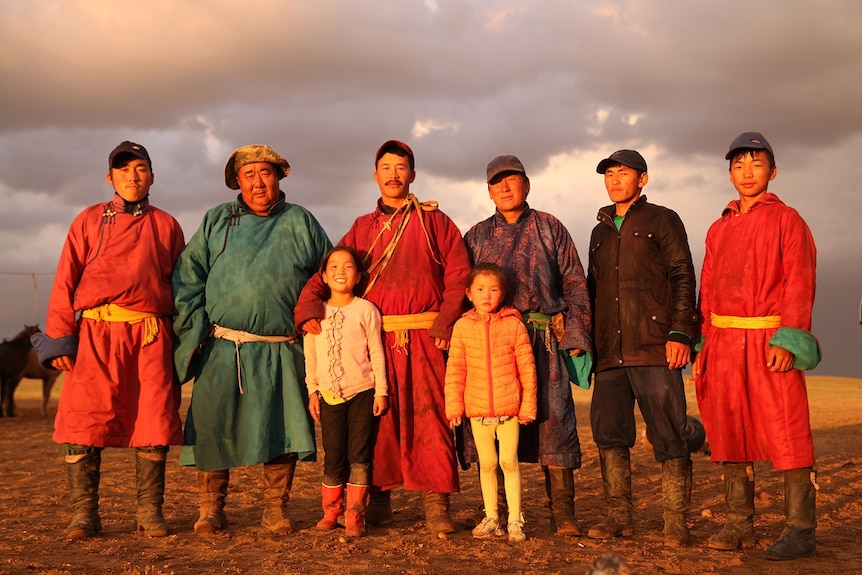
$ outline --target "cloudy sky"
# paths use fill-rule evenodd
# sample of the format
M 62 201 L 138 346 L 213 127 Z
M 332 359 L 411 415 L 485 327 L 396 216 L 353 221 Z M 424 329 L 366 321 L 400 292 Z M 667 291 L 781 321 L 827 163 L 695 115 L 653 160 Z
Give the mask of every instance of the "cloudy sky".
M 862 5 L 858 0 L 752 0 L 737 3 L 678 0 L 587 1 L 563 0 L 259 0 L 253 3 L 228 0 L 117 2 L 110 0 L 6 0 L 0 3 L 0 324 L 0 337 L 10 337 L 26 323 L 43 323 L 52 274 L 70 221 L 83 207 L 112 197 L 104 178 L 108 152 L 124 138 L 143 143 L 152 154 L 156 178 L 151 201 L 175 215 L 190 238 L 206 209 L 234 197 L 223 183 L 223 165 L 234 147 L 266 142 L 289 160 L 293 170 L 282 186 L 291 201 L 309 207 L 336 241 L 356 217 L 371 210 L 379 193 L 372 179 L 374 149 L 387 138 L 410 142 L 417 156 L 417 179 L 412 190 L 422 199 L 436 199 L 463 231 L 493 212 L 484 181 L 484 165 L 497 154 L 516 154 L 522 159 L 532 180 L 531 206 L 554 213 L 568 226 L 584 260 L 597 209 L 609 202 L 595 164 L 617 148 L 637 148 L 650 164 L 649 199 L 677 210 L 686 225 L 697 265 L 702 259 L 705 230 L 735 193 L 728 180 L 724 154 L 732 138 L 742 131 L 763 131 L 775 149 L 780 173 L 770 189 L 800 211 L 813 230 L 819 248 L 818 291 L 813 324 L 826 356 L 816 374 L 862 377 L 862 328 L 858 320 L 862 285 L 859 219 L 862 209 Z

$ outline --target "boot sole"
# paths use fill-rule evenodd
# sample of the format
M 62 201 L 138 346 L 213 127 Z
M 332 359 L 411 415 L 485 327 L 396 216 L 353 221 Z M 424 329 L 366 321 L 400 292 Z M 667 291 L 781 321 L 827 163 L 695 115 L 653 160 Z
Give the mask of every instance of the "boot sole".
M 788 556 L 770 554 L 767 552 L 766 556 L 768 560 L 775 561 L 785 561 L 792 560 L 800 558 L 811 557 L 815 555 L 815 551 L 813 549 L 812 551 L 794 555 L 786 555 Z

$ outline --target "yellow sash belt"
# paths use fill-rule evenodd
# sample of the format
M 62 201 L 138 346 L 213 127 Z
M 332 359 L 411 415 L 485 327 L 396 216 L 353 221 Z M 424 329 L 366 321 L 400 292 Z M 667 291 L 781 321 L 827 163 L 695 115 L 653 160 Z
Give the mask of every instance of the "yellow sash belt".
M 149 345 L 155 341 L 159 332 L 157 318 L 157 314 L 149 312 L 141 312 L 127 309 L 113 303 L 109 303 L 104 305 L 82 311 L 82 317 L 99 322 L 122 322 L 130 324 L 136 324 L 144 321 L 144 337 L 142 346 Z
M 393 346 L 396 350 L 407 352 L 407 345 L 409 342 L 408 330 L 423 329 L 430 329 L 435 319 L 439 316 L 439 312 L 435 311 L 429 311 L 416 314 L 398 315 L 382 315 L 382 328 L 384 332 L 395 332 L 395 343 Z
M 710 317 L 711 325 L 718 328 L 753 329 L 766 329 L 779 328 L 781 324 L 781 316 L 744 317 L 736 316 L 727 316 L 711 313 Z

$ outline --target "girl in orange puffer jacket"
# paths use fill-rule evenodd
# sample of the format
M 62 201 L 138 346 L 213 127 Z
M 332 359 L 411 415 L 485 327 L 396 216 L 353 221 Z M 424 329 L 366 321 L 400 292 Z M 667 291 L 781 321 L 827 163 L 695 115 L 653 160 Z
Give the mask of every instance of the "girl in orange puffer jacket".
M 497 508 L 497 475 L 498 455 L 495 440 L 499 445 L 499 463 L 503 473 L 510 520 L 507 527 L 509 541 L 525 541 L 521 508 L 521 486 L 518 459 L 519 424 L 531 423 L 536 417 L 536 375 L 534 358 L 527 330 L 517 309 L 501 306 L 509 288 L 502 269 L 493 264 L 477 264 L 468 279 L 467 296 L 474 306 L 455 323 L 451 339 L 445 379 L 446 415 L 453 427 L 460 425 L 464 416 L 469 418 L 479 458 L 480 482 L 486 516 L 473 531 L 473 537 L 484 538 L 501 532 Z

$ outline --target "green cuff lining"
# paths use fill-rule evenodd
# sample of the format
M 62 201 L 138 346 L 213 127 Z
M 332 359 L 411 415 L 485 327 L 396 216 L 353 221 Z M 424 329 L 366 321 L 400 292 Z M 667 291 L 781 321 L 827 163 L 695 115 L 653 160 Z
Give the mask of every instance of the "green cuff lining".
M 770 340 L 768 345 L 780 347 L 794 354 L 794 361 L 793 368 L 800 370 L 809 370 L 815 368 L 820 362 L 822 358 L 822 351 L 819 343 L 815 337 L 810 332 L 796 328 L 782 327 L 777 330 Z
M 575 356 L 571 356 L 568 350 L 561 350 L 561 354 L 564 360 L 570 381 L 579 387 L 584 389 L 589 390 L 591 385 L 590 375 L 592 370 L 593 364 L 591 353 L 586 351 L 579 355 Z

